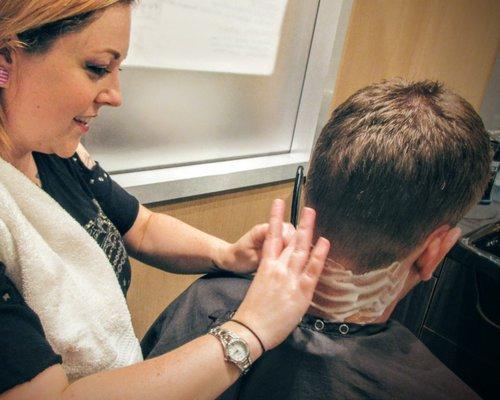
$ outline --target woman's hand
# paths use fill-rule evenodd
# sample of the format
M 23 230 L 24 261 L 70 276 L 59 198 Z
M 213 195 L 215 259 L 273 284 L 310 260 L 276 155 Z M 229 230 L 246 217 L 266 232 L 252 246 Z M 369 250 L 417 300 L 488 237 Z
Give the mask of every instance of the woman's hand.
M 218 261 L 213 260 L 219 268 L 228 271 L 244 274 L 254 273 L 258 266 L 262 256 L 262 248 L 269 229 L 269 223 L 263 223 L 255 226 L 236 242 L 231 244 L 224 242 L 219 249 Z M 281 232 L 284 245 L 287 246 L 296 231 L 292 224 L 283 222 Z
M 311 250 L 315 216 L 315 211 L 309 208 L 303 208 L 299 226 L 289 244 L 285 247 L 283 239 L 283 225 L 284 203 L 280 200 L 275 200 L 272 206 L 269 225 L 262 252 L 263 256 L 256 275 L 243 302 L 234 317 L 251 327 L 260 338 L 267 350 L 271 349 L 281 343 L 298 324 L 310 305 L 311 299 L 330 247 L 328 240 L 321 238 L 317 241 L 316 246 Z

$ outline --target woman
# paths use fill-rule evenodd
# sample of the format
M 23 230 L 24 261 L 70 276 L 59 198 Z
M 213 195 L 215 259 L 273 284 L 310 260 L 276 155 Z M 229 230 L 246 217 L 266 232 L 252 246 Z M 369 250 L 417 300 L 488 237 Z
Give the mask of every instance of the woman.
M 220 328 L 241 339 L 239 351 L 248 350 L 252 361 L 284 340 L 306 311 L 330 245 L 321 238 L 310 253 L 315 211 L 304 209 L 299 227 L 285 248 L 283 241 L 283 201 L 274 201 L 268 225 L 257 226 L 233 245 L 201 232 L 170 217 L 150 212 L 122 189 L 93 161 L 79 143 L 102 106 L 119 106 L 121 102 L 118 73 L 129 46 L 131 0 L 2 0 L 0 8 L 0 348 L 2 363 L 0 374 L 0 399 L 55 399 L 214 398 L 234 382 L 250 362 L 246 353 L 238 361 L 236 356 L 223 354 L 228 348 L 219 331 L 205 335 L 165 355 L 143 362 L 124 299 L 130 280 L 130 267 L 126 252 L 152 265 L 180 273 L 204 273 L 216 268 L 247 273 L 259 268 L 247 296 L 231 320 Z

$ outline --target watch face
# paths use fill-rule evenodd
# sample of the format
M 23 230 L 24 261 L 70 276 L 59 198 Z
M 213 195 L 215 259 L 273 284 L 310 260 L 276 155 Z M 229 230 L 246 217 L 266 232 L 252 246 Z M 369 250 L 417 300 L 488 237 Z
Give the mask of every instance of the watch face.
M 247 347 L 245 343 L 237 340 L 229 344 L 228 349 L 228 354 L 229 358 L 230 358 L 236 362 L 241 362 L 245 360 L 248 356 L 249 352 Z

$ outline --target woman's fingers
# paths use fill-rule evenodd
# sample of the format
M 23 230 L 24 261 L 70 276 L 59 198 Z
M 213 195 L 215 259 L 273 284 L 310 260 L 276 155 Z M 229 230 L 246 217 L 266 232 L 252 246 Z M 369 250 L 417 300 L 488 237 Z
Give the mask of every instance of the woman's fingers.
M 299 273 L 303 271 L 309 256 L 313 236 L 315 217 L 316 213 L 312 208 L 305 207 L 302 211 L 299 225 L 295 234 L 296 239 L 294 245 L 293 251 L 291 253 L 288 265 L 293 272 Z
M 251 233 L 251 238 L 253 246 L 258 249 L 262 249 L 263 244 L 267 236 L 268 231 L 269 227 L 269 223 L 264 223 L 256 225 L 252 228 Z M 292 224 L 283 221 L 282 226 L 282 237 L 284 246 L 288 245 L 296 231 Z
M 272 204 L 269 221 L 269 226 L 263 247 L 262 254 L 264 259 L 277 259 L 281 254 L 283 247 L 283 241 L 282 234 L 285 203 L 280 199 L 275 199 Z
M 278 200 L 273 202 L 270 218 L 268 231 L 263 248 L 263 259 L 244 300 L 238 310 L 236 316 L 242 320 L 251 323 L 253 328 L 260 336 L 268 349 L 272 348 L 282 342 L 297 325 L 309 306 L 320 274 L 329 251 L 329 242 L 321 237 L 311 252 L 311 243 L 314 231 L 315 211 L 309 208 L 303 208 L 299 226 L 288 246 L 284 247 L 284 230 L 283 223 L 284 205 L 283 201 Z
M 307 276 L 315 280 L 314 282 L 314 286 L 322 271 L 330 249 L 330 243 L 326 238 L 320 237 L 317 242 L 312 251 L 308 262 L 305 267 L 304 271 Z
M 311 252 L 310 257 L 304 269 L 304 278 L 301 282 L 301 286 L 304 292 L 304 295 L 311 300 L 319 278 L 321 274 L 330 249 L 330 242 L 326 239 L 320 236 L 315 246 Z
M 288 246 L 290 243 L 295 234 L 296 230 L 294 226 L 290 223 L 283 223 L 282 234 L 283 239 L 284 243 L 284 246 Z

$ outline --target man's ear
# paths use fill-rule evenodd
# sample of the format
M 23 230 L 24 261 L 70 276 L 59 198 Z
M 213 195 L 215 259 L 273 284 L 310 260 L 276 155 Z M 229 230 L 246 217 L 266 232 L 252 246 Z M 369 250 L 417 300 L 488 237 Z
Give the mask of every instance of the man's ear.
M 422 251 L 415 263 L 421 280 L 425 281 L 430 279 L 433 273 L 437 267 L 461 236 L 461 229 L 457 227 L 454 228 L 444 225 L 433 231 L 426 240 Z

